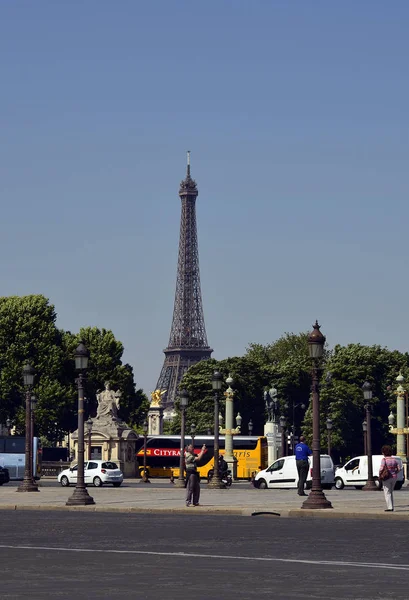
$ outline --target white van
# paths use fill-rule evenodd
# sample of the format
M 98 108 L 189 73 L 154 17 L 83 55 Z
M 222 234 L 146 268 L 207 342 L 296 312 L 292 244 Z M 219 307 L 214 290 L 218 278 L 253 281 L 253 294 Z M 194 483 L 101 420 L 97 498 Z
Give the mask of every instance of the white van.
M 295 456 L 287 456 L 279 459 L 266 469 L 259 472 L 255 478 L 255 486 L 261 489 L 272 488 L 278 489 L 281 488 L 298 488 L 298 473 L 296 465 Z M 321 467 L 321 482 L 323 489 L 331 489 L 334 484 L 334 467 L 332 459 L 329 455 L 321 455 L 320 463 Z M 308 473 L 306 484 L 307 489 L 311 488 L 312 482 L 312 455 L 309 459 L 310 467 Z
M 335 474 L 335 487 L 340 490 L 344 488 L 344 486 L 355 486 L 356 489 L 362 489 L 366 483 L 368 478 L 368 466 L 367 455 L 356 457 L 349 461 L 342 467 L 337 468 Z M 382 487 L 382 483 L 378 478 L 380 466 L 383 455 L 372 455 L 373 474 L 375 483 L 380 488 Z M 401 469 L 398 474 L 395 489 L 397 490 L 401 489 L 404 482 L 404 472 L 401 458 L 394 456 L 394 457 L 400 465 Z

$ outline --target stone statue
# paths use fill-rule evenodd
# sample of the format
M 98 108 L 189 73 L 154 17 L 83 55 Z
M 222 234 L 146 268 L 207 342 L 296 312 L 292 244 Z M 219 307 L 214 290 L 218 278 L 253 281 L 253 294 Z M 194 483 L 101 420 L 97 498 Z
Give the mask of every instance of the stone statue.
M 118 411 L 120 403 L 121 392 L 119 391 L 115 392 L 111 390 L 109 382 L 105 382 L 105 390 L 97 394 L 98 405 L 96 418 L 103 420 L 118 420 Z
M 162 390 L 158 389 L 153 392 L 151 392 L 151 402 L 150 406 L 153 407 L 157 407 L 161 406 L 161 401 L 162 397 L 166 392 L 168 390 Z
M 271 388 L 268 392 L 264 390 L 264 399 L 268 417 L 268 422 L 275 422 L 279 407 L 278 406 L 277 390 L 275 388 Z

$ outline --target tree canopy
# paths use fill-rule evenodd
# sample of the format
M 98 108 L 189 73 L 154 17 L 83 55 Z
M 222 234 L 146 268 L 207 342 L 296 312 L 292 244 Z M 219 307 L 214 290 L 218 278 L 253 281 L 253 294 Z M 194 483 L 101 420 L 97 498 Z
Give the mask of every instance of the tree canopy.
M 41 294 L 22 297 L 0 297 L 0 392 L 2 400 L 0 404 L 0 423 L 11 418 L 18 432 L 24 433 L 25 424 L 24 393 L 22 378 L 22 367 L 27 361 L 32 365 L 36 373 L 33 391 L 38 400 L 35 417 L 36 432 L 50 440 L 57 440 L 64 434 L 75 429 L 77 424 L 77 392 L 75 384 L 75 367 L 73 357 L 74 351 L 80 340 L 84 341 L 90 351 L 90 362 L 86 384 L 86 394 L 89 401 L 88 410 L 91 415 L 95 414 L 96 404 L 95 392 L 108 380 L 122 391 L 120 415 L 129 425 L 135 426 L 145 417 L 148 401 L 142 390 L 135 389 L 132 367 L 122 363 L 123 346 L 114 336 L 111 331 L 94 327 L 83 328 L 77 335 L 56 328 L 56 314 L 54 306 Z

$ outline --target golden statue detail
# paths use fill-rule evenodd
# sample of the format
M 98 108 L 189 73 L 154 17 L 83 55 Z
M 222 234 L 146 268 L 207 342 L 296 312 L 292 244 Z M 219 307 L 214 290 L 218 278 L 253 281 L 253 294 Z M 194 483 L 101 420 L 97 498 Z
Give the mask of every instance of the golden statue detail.
M 162 397 L 166 392 L 168 390 L 162 390 L 158 389 L 153 392 L 151 392 L 151 407 L 157 407 L 161 406 L 161 403 Z

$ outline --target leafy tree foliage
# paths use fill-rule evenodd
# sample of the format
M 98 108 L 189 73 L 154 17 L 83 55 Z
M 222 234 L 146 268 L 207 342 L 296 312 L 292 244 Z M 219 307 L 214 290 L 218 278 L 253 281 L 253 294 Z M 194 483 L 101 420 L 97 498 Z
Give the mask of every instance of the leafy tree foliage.
M 409 355 L 387 349 L 378 345 L 368 346 L 357 344 L 350 344 L 344 347 L 337 344 L 327 362 L 321 379 L 320 394 L 322 444 L 323 450 L 326 446 L 326 429 L 325 422 L 328 415 L 333 420 L 333 429 L 331 435 L 332 446 L 343 457 L 363 454 L 363 435 L 362 424 L 365 418 L 365 412 L 362 386 L 365 381 L 369 381 L 372 386 L 373 398 L 371 402 L 372 410 L 371 424 L 373 453 L 380 453 L 381 446 L 385 443 L 395 444 L 394 436 L 390 435 L 388 429 L 388 416 L 391 409 L 395 410 L 396 401 L 392 392 L 396 387 L 395 379 L 401 369 L 404 375 L 409 369 Z M 306 418 L 305 429 L 310 439 L 312 435 L 311 426 L 311 413 Z
M 122 391 L 121 417 L 132 426 L 143 420 L 149 403 L 143 391 L 135 389 L 132 367 L 121 363 L 123 347 L 109 330 L 95 328 L 84 328 L 76 335 L 56 329 L 56 310 L 43 295 L 34 295 L 23 297 L 10 297 L 0 298 L 0 392 L 2 400 L 0 404 L 0 422 L 5 422 L 8 417 L 14 422 L 17 432 L 24 433 L 25 423 L 25 407 L 22 368 L 25 362 L 30 362 L 36 373 L 33 392 L 38 400 L 35 417 L 36 433 L 52 441 L 60 439 L 65 432 L 74 430 L 77 425 L 77 392 L 75 381 L 74 351 L 80 340 L 84 340 L 91 352 L 90 366 L 87 382 L 87 391 L 90 412 L 95 413 L 96 404 L 95 391 L 102 388 L 106 379 Z

